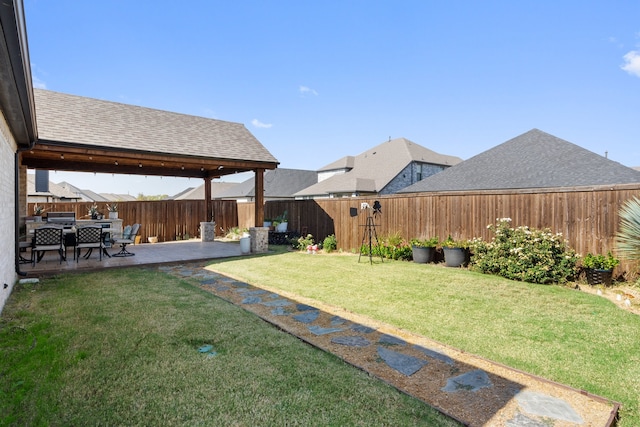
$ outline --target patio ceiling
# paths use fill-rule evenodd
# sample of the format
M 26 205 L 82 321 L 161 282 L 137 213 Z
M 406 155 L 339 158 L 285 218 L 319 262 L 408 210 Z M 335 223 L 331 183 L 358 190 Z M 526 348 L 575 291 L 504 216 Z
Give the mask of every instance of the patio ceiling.
M 35 100 L 38 140 L 32 148 L 21 153 L 21 164 L 29 168 L 50 170 L 204 178 L 215 178 L 240 172 L 275 169 L 279 163 L 268 151 L 242 124 L 152 109 L 136 106 L 35 89 Z

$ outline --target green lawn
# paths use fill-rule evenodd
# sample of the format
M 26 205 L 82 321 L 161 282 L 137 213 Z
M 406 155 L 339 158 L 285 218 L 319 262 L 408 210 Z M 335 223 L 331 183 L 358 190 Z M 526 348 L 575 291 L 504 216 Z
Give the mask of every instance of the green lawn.
M 368 257 L 359 263 L 356 255 L 314 255 L 287 252 L 255 257 L 211 262 L 211 268 L 253 284 L 299 295 L 349 310 L 422 335 L 509 366 L 623 403 L 621 426 L 640 426 L 640 316 L 622 310 L 604 298 L 571 289 L 567 287 L 529 284 L 442 266 L 387 260 L 370 265 Z
M 31 426 L 134 425 L 147 426 L 192 425 L 225 426 L 283 425 L 292 426 L 448 426 L 457 425 L 424 404 L 346 364 L 336 357 L 311 347 L 267 324 L 253 315 L 214 296 L 185 281 L 157 271 L 138 268 L 66 275 L 45 279 L 38 284 L 17 285 L 0 317 L 0 425 Z M 215 356 L 199 351 L 206 345 L 212 346 Z M 245 260 L 250 264 L 258 260 Z

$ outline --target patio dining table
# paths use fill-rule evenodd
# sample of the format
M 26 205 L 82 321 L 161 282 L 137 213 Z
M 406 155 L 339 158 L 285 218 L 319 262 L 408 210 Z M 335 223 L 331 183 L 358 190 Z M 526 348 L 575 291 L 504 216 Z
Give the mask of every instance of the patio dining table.
M 76 235 L 77 229 L 76 225 L 71 227 L 63 227 L 64 243 L 65 249 L 64 260 L 67 256 L 67 248 L 70 246 L 74 248 L 74 255 L 75 257 Z M 120 233 L 123 231 L 119 228 L 104 227 L 102 230 L 102 236 L 103 242 L 106 235 L 110 235 L 112 240 L 116 233 Z M 27 248 L 33 246 L 33 241 L 35 232 L 32 228 L 28 233 L 31 241 L 24 242 L 20 242 L 20 248 Z M 107 247 L 103 247 L 102 250 L 104 255 L 111 258 L 111 256 L 107 251 Z M 44 226 L 48 223 L 43 223 Z M 89 251 L 90 256 L 91 251 Z

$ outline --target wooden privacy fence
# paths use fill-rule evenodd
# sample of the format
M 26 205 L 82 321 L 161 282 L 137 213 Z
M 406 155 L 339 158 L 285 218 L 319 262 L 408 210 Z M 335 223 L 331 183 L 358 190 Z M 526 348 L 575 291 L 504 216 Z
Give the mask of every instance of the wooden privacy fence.
M 640 183 L 614 186 L 498 191 L 448 192 L 350 198 L 290 201 L 270 201 L 265 204 L 265 218 L 274 218 L 287 211 L 290 230 L 312 234 L 317 242 L 334 233 L 340 248 L 348 251 L 359 247 L 362 242 L 367 212 L 360 209 L 361 202 L 372 204 L 378 199 L 382 206 L 382 213 L 374 218 L 377 234 L 382 237 L 397 233 L 406 239 L 438 236 L 442 241 L 449 235 L 456 239 L 471 239 L 477 236 L 489 241 L 493 236 L 486 226 L 495 223 L 497 218 L 512 218 L 512 226 L 526 226 L 542 229 L 547 228 L 562 235 L 579 254 L 615 252 L 615 238 L 619 224 L 619 210 L 623 203 L 635 196 L 640 198 Z M 125 224 L 142 223 L 141 234 L 145 242 L 148 236 L 158 236 L 160 242 L 198 236 L 200 224 L 206 215 L 204 201 L 181 200 L 154 201 L 118 202 L 119 216 Z M 251 227 L 254 223 L 254 203 L 213 200 L 217 236 L 233 227 Z M 47 211 L 74 211 L 78 219 L 86 216 L 91 202 L 77 203 L 43 203 Z M 622 272 L 636 272 L 637 265 L 624 260 L 618 270 Z M 107 214 L 106 203 L 97 203 L 101 212 Z M 350 208 L 356 208 L 358 216 L 350 217 Z M 33 204 L 29 204 L 27 212 L 33 212 Z
M 349 250 L 359 247 L 362 243 L 366 212 L 360 210 L 360 204 L 367 201 L 372 207 L 374 200 L 379 200 L 382 206 L 382 214 L 374 218 L 377 234 L 381 237 L 397 233 L 406 239 L 438 236 L 442 241 L 449 235 L 456 239 L 471 239 L 477 236 L 490 241 L 493 235 L 486 225 L 495 223 L 497 218 L 512 218 L 512 226 L 526 226 L 542 229 L 547 228 L 556 233 L 560 233 L 579 254 L 615 252 L 615 238 L 619 224 L 618 212 L 623 203 L 635 196 L 640 198 L 640 184 L 612 186 L 500 191 L 448 192 L 405 195 L 292 201 L 268 201 L 265 206 L 265 218 L 275 218 L 286 210 L 289 218 L 289 230 L 308 231 L 319 243 L 329 234 L 335 234 L 340 249 Z M 253 223 L 253 203 L 238 205 L 239 217 L 243 219 L 241 226 Z M 635 272 L 638 264 L 623 261 L 618 271 Z M 357 208 L 358 217 L 350 217 L 350 208 Z
M 200 222 L 205 221 L 206 212 L 204 200 L 165 200 L 161 201 L 137 201 L 117 202 L 119 218 L 123 220 L 123 225 L 141 223 L 140 233 L 143 243 L 150 236 L 157 236 L 159 242 L 185 239 L 191 237 L 200 237 Z M 214 219 L 216 223 L 216 235 L 224 234 L 224 230 L 237 226 L 238 215 L 235 201 L 214 200 L 213 202 Z M 89 219 L 88 208 L 94 204 L 90 202 L 82 202 L 78 203 L 37 203 L 45 207 L 44 216 L 47 212 L 58 211 L 75 212 L 77 219 Z M 107 217 L 108 213 L 106 203 L 100 202 L 96 204 L 100 213 Z M 29 203 L 27 212 L 33 212 L 34 203 Z

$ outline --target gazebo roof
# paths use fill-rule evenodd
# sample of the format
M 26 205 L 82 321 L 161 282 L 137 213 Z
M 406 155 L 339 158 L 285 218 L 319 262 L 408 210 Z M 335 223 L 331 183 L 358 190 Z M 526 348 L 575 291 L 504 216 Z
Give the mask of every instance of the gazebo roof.
M 56 170 L 210 178 L 259 169 L 273 169 L 277 167 L 278 161 L 242 124 L 182 114 L 38 89 L 34 89 L 38 142 L 31 150 L 22 153 L 22 163 L 30 168 Z

